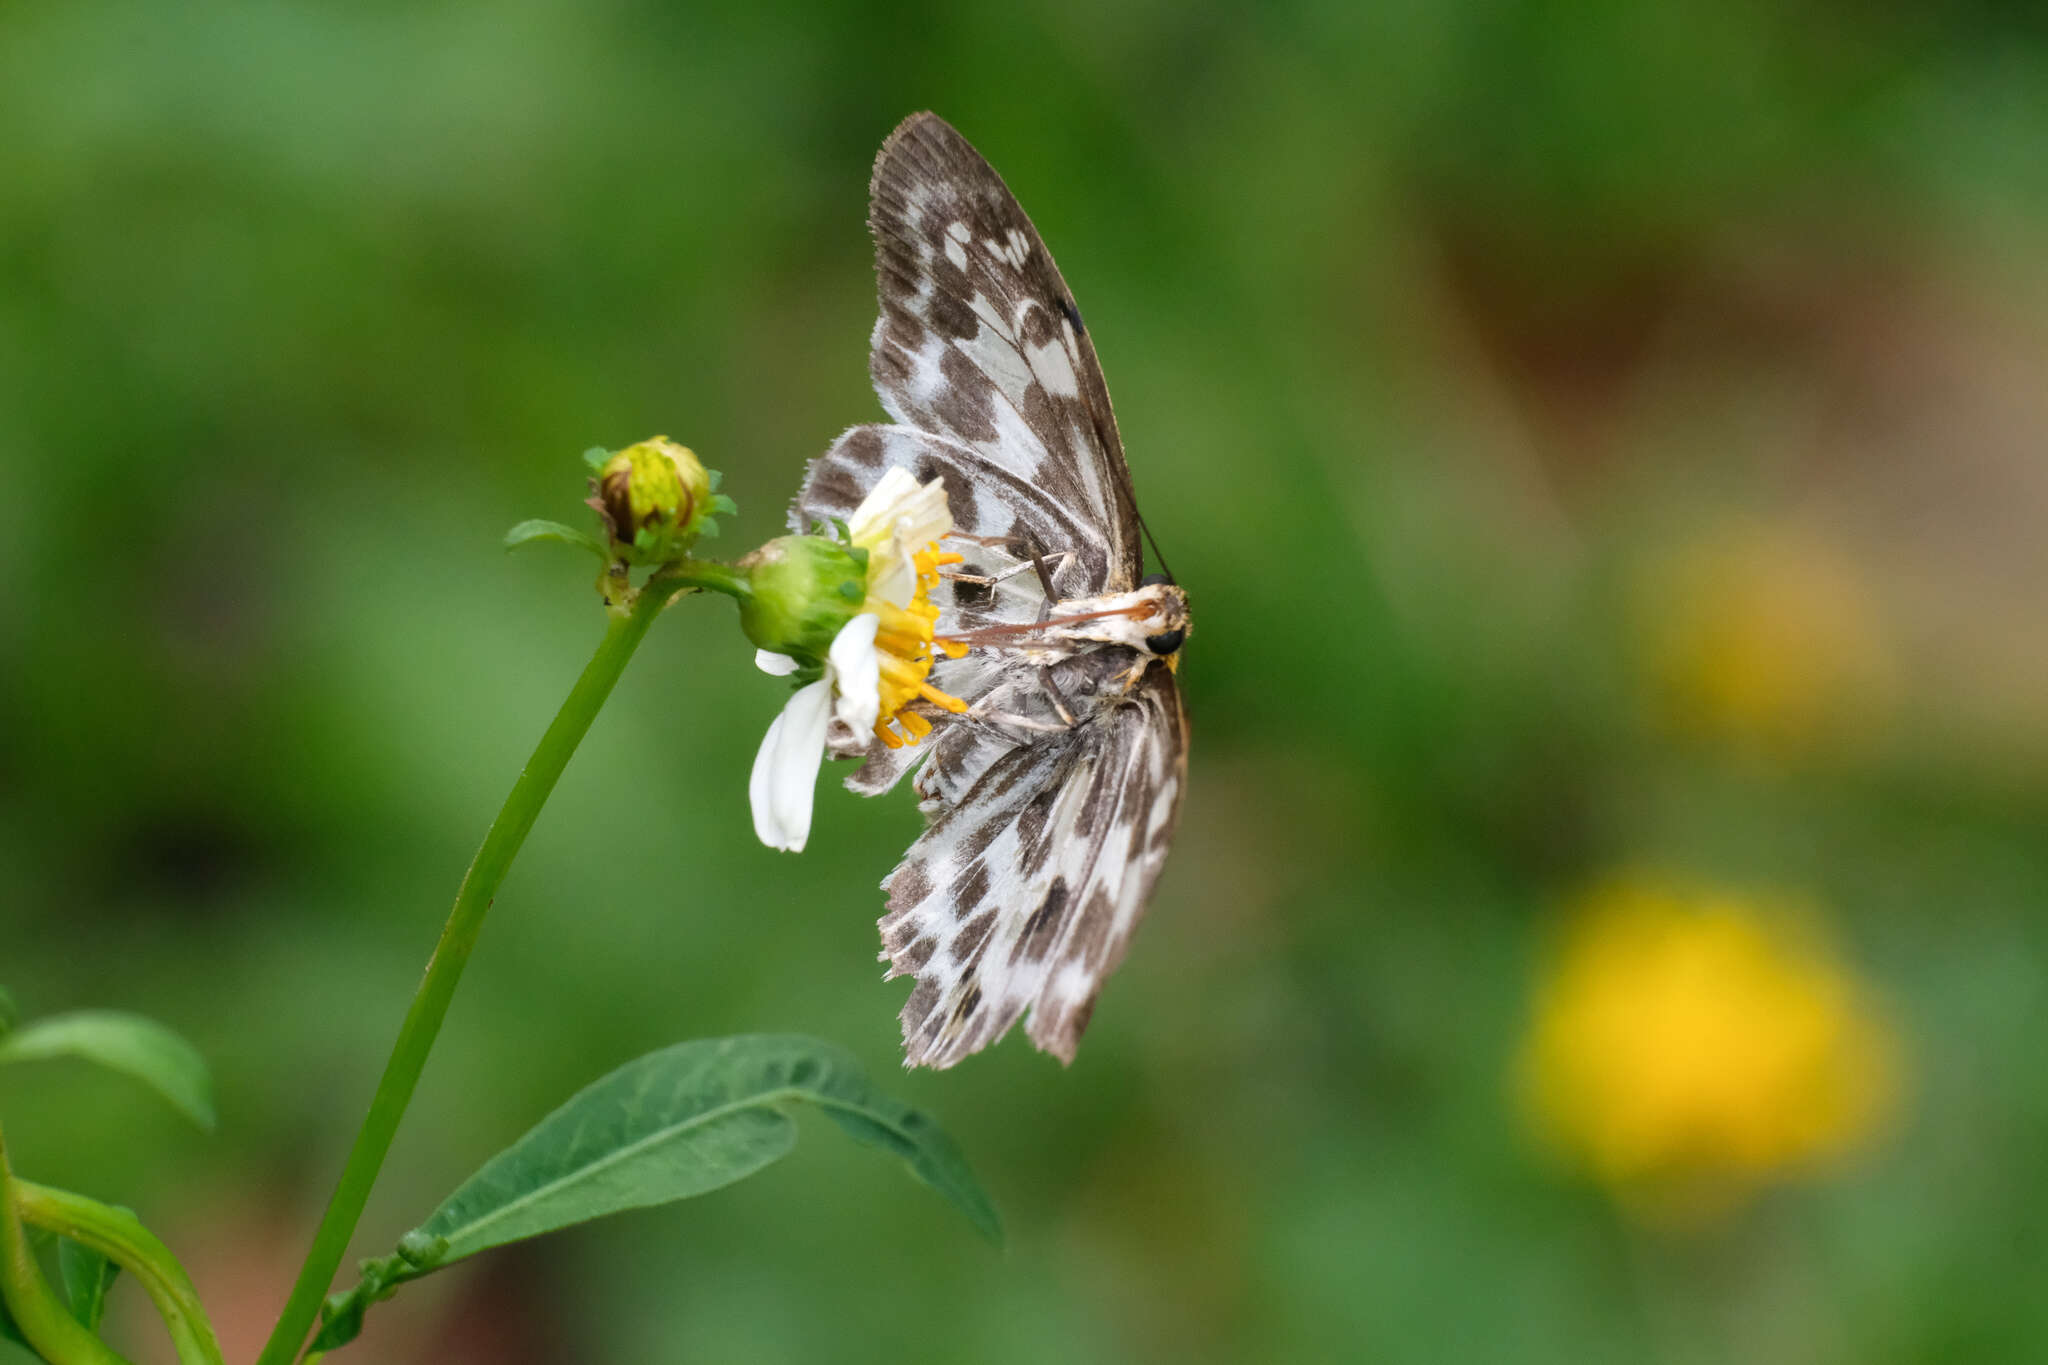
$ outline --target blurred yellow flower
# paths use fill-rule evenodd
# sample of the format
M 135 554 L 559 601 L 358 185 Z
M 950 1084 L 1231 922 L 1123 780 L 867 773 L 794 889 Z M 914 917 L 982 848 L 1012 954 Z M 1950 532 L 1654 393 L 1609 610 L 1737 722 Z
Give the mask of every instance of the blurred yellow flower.
M 1524 1100 L 1541 1133 L 1637 1207 L 1665 1212 L 1695 1212 L 1725 1206 L 1768 1178 L 1821 1164 L 1870 1134 L 1892 1104 L 1896 1081 L 1893 1041 L 1846 972 L 1813 937 L 1758 902 L 1639 875 L 1615 880 L 1588 895 L 1575 913 L 1538 989 L 1518 1072 Z
M 1858 564 L 1823 537 L 1791 525 L 1729 529 L 1674 553 L 1647 573 L 1638 601 L 1643 662 L 1659 711 L 1671 726 L 1695 738 L 1783 755 L 1866 732 L 1889 711 L 1895 666 L 1877 595 Z

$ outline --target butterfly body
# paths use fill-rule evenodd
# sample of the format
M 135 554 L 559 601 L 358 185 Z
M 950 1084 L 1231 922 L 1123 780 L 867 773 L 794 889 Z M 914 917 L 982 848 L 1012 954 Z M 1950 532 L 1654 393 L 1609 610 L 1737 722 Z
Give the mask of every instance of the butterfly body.
M 916 749 L 843 732 L 828 739 L 834 753 L 867 758 L 847 785 L 866 794 L 887 790 L 911 770 L 929 826 L 889 878 L 881 933 L 889 974 L 917 978 L 902 1015 L 907 1063 L 946 1067 L 997 1039 L 1022 1017 L 1033 1044 L 1070 1062 L 1105 977 L 1121 959 L 1153 888 L 1173 833 L 1185 780 L 1187 725 L 1175 674 L 1190 626 L 1186 596 L 1175 582 L 1144 579 L 1140 522 L 1107 389 L 1079 310 L 1036 230 L 994 170 L 944 121 L 926 113 L 907 119 L 882 147 L 870 194 L 880 310 L 869 369 L 892 424 L 855 427 L 812 465 L 791 515 L 795 530 L 845 517 L 890 466 L 944 482 L 955 531 L 944 547 L 964 557 L 934 592 L 940 638 L 969 651 L 936 667 L 933 683 L 969 704 L 964 715 L 931 712 L 932 736 Z

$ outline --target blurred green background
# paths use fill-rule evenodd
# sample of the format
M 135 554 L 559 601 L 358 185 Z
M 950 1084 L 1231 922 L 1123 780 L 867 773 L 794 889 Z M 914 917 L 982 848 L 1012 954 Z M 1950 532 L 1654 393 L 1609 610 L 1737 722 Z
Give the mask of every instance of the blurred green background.
M 955 1132 L 1011 1224 L 1007 1251 L 986 1248 L 941 1201 L 818 1126 L 792 1160 L 721 1194 L 558 1236 L 407 1289 L 345 1358 L 397 1361 L 1977 1361 L 2048 1352 L 2048 1067 L 2048 449 L 2048 23 L 2024 5 L 1320 3 L 707 8 L 630 4 L 25 4 L 0 10 L 0 972 L 28 1015 L 90 1005 L 148 1010 L 192 1037 L 217 1068 L 222 1130 L 201 1138 L 134 1086 L 57 1064 L 0 1075 L 0 1111 L 17 1168 L 136 1208 L 183 1256 L 242 1360 L 271 1324 L 472 845 L 602 627 L 584 559 L 496 548 L 516 520 L 580 515 L 582 449 L 668 433 L 726 472 L 732 553 L 775 534 L 803 461 L 876 410 L 864 369 L 874 299 L 863 213 L 873 151 L 903 114 L 937 108 L 1001 169 L 1052 245 L 1097 337 L 1145 506 L 1198 618 L 1183 670 L 1196 741 L 1179 849 L 1070 1072 L 1011 1040 L 948 1074 L 895 1074 L 901 983 L 879 983 L 876 885 L 919 826 L 909 796 L 865 803 L 828 786 L 801 858 L 757 846 L 744 797 L 752 748 L 782 700 L 717 600 L 663 620 L 580 753 L 507 884 L 357 1241 L 377 1254 L 488 1154 L 598 1072 L 677 1038 L 774 1029 L 833 1038 Z M 1890 1116 L 1707 1216 L 1662 1220 L 1544 1148 L 1514 1081 L 1549 940 L 1589 885 L 1640 869 L 1806 908 L 1898 1053 Z M 116 1340 L 141 1360 L 165 1358 L 141 1295 L 118 1289 Z

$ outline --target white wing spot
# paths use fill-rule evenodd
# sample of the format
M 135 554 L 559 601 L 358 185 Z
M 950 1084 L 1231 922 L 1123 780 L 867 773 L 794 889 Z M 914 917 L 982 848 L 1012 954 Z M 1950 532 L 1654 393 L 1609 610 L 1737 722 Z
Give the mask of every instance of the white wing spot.
M 1005 241 L 1000 243 L 992 239 L 984 239 L 983 246 L 993 255 L 1015 269 L 1021 269 L 1029 255 L 1030 243 L 1023 233 L 1013 228 L 1007 232 Z
M 1042 386 L 1052 395 L 1064 398 L 1073 398 L 1079 395 L 1078 380 L 1066 349 L 1058 339 L 1041 346 L 1026 345 L 1026 358 L 1029 366 Z

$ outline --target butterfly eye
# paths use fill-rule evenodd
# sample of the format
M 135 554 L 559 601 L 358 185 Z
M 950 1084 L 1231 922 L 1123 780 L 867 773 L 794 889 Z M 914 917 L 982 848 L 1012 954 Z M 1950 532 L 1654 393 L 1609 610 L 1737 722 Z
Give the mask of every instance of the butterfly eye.
M 1148 650 L 1154 654 L 1162 656 L 1171 654 L 1179 648 L 1185 638 L 1185 630 L 1181 627 L 1146 637 L 1145 643 Z
M 1140 587 L 1165 584 L 1172 585 L 1175 581 L 1171 575 L 1163 573 L 1154 573 L 1143 576 Z

